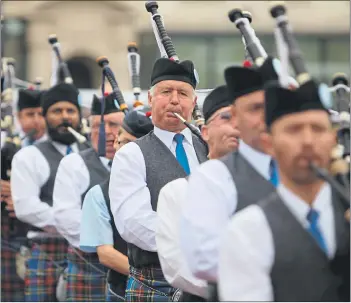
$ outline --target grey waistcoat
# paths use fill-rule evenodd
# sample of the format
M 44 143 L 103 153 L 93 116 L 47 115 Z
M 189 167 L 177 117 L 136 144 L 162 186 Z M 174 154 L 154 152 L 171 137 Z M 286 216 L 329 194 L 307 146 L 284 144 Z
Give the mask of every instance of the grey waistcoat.
M 56 149 L 51 140 L 47 140 L 35 144 L 34 146 L 40 151 L 47 161 L 49 165 L 50 172 L 49 177 L 45 184 L 41 187 L 39 196 L 41 201 L 46 203 L 51 206 L 53 205 L 53 190 L 57 171 L 61 160 L 62 160 L 63 156 L 60 152 Z M 87 148 L 87 145 L 77 143 L 79 150 L 83 150 Z M 33 226 L 32 225 L 31 230 L 36 231 L 40 231 L 42 230 Z
M 336 254 L 333 260 L 329 260 L 313 238 L 301 225 L 291 213 L 282 201 L 277 193 L 272 193 L 270 196 L 258 204 L 263 210 L 268 222 L 273 235 L 275 254 L 274 264 L 271 273 L 271 278 L 275 301 L 314 301 L 318 302 L 333 301 L 346 301 L 350 302 L 350 226 L 344 217 L 345 209 L 336 193 L 333 193 L 333 207 L 335 219 L 335 230 L 337 247 Z
M 172 153 L 156 135 L 152 131 L 147 135 L 135 141 L 135 142 L 140 148 L 145 161 L 146 171 L 146 183 L 150 193 L 152 209 L 157 212 L 157 204 L 159 193 L 162 187 L 168 183 L 178 178 L 182 178 L 186 177 L 186 173 Z M 128 243 L 128 256 L 131 266 L 138 268 L 154 265 L 160 267 L 160 265 L 157 253 L 153 252 L 145 251 L 132 244 Z M 202 142 L 197 137 L 193 135 L 192 139 L 194 148 L 199 162 L 201 163 L 207 160 L 206 152 L 206 148 Z
M 79 154 L 82 158 L 89 172 L 90 179 L 90 183 L 87 189 L 82 195 L 82 204 L 83 206 L 83 201 L 86 194 L 92 187 L 100 183 L 101 183 L 109 177 L 110 173 L 107 169 L 102 163 L 98 155 L 94 149 L 90 148 L 80 152 Z
M 248 161 L 237 151 L 235 151 L 225 156 L 220 159 L 227 167 L 234 181 L 237 191 L 237 207 L 235 211 L 238 211 L 252 204 L 254 204 L 266 197 L 276 189 L 271 183 L 258 173 Z
M 46 183 L 41 187 L 40 196 L 41 201 L 45 202 L 51 206 L 53 205 L 53 190 L 57 171 L 61 160 L 62 160 L 63 156 L 55 147 L 52 143 L 51 140 L 47 140 L 34 145 L 43 155 L 46 159 L 49 165 L 50 170 L 50 174 L 48 179 Z M 79 150 L 84 150 L 87 146 L 78 144 Z

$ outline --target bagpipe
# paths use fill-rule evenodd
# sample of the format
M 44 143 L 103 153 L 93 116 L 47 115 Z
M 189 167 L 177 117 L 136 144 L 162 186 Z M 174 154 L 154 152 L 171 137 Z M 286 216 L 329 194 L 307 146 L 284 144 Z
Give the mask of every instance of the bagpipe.
M 15 60 L 12 58 L 2 58 L 1 71 L 1 131 L 6 133 L 5 142 L 1 149 L 1 179 L 5 181 L 9 181 L 11 177 L 11 165 L 14 155 L 21 149 L 22 141 L 28 137 L 34 137 L 36 130 L 34 129 L 30 131 L 24 136 L 20 137 L 16 130 L 14 116 L 14 112 L 13 108 L 15 103 L 14 96 L 14 91 L 17 87 L 29 89 L 34 89 L 38 87 L 40 88 L 41 83 L 41 79 L 37 78 L 33 84 L 16 78 L 15 69 Z M 1 207 L 2 211 L 6 211 L 7 204 L 3 201 L 1 201 Z M 9 230 L 13 230 L 12 226 Z
M 1 100 L 2 98 L 1 106 L 1 131 L 6 132 L 6 136 L 5 143 L 1 150 L 1 180 L 10 180 L 11 164 L 14 155 L 21 147 L 22 141 L 27 138 L 33 138 L 36 133 L 36 129 L 30 130 L 25 136 L 20 137 L 16 130 L 14 116 L 15 112 L 13 108 L 15 103 L 14 97 L 15 97 L 14 91 L 16 88 L 35 89 L 40 89 L 42 80 L 39 77 L 32 83 L 16 78 L 15 69 L 15 60 L 12 58 L 2 58 L 1 73 Z
M 52 48 L 52 52 L 53 56 L 52 61 L 52 74 L 50 82 L 51 86 L 58 85 L 56 84 L 61 83 L 74 84 L 73 79 L 66 63 L 63 59 L 61 53 L 61 47 L 57 37 L 54 33 L 48 36 L 48 41 Z M 87 137 L 90 132 L 87 119 L 81 118 L 82 130 L 82 134 L 72 128 L 68 126 L 67 129 L 75 138 L 78 143 L 82 144 L 86 144 L 90 146 L 88 140 L 87 142 Z
M 329 173 L 316 166 L 311 163 L 311 169 L 319 176 L 331 184 L 331 185 L 349 205 L 350 204 L 349 185 L 346 176 L 349 176 L 350 140 L 350 115 L 344 110 L 340 112 L 340 108 L 344 108 L 349 105 L 349 90 L 347 78 L 345 75 L 336 74 L 333 80 L 333 87 L 329 88 L 326 84 L 321 83 L 318 88 L 323 100 L 329 95 L 331 91 L 335 91 L 336 97 L 334 99 L 339 111 L 330 111 L 334 118 L 333 123 L 338 129 L 338 144 L 333 151 L 332 156 L 332 161 Z M 277 44 L 278 53 L 280 56 L 280 60 L 273 58 L 272 62 L 272 66 L 277 74 L 281 85 L 285 87 L 295 88 L 304 84 L 312 80 L 311 76 L 308 72 L 300 49 L 291 29 L 286 13 L 286 8 L 283 1 L 271 1 L 270 15 L 276 20 L 275 36 Z M 257 37 L 251 25 L 252 21 L 252 15 L 239 9 L 233 9 L 228 14 L 229 20 L 234 23 L 241 33 L 243 42 L 246 50 L 246 58 L 250 60 L 257 68 L 263 65 L 268 56 L 260 41 Z M 288 67 L 289 61 L 291 65 L 297 81 L 288 74 Z M 330 176 L 330 172 L 335 178 Z
M 319 167 L 313 163 L 310 163 L 310 167 L 318 177 L 329 183 L 334 190 L 338 193 L 342 200 L 346 209 L 350 209 L 350 193 L 348 175 L 349 177 L 349 165 L 346 159 L 349 158 L 350 129 L 350 115 L 347 117 L 341 113 L 335 112 L 331 114 L 337 117 L 334 121 L 337 126 L 338 130 L 342 135 L 338 136 L 338 144 L 332 152 L 332 162 L 328 171 Z M 276 22 L 276 28 L 279 32 L 286 47 L 288 57 L 297 80 L 300 86 L 307 84 L 312 80 L 312 76 L 308 73 L 304 59 L 292 30 L 286 13 L 287 9 L 283 1 L 275 2 L 271 2 L 270 13 Z M 338 104 L 344 102 L 345 104 L 345 91 L 350 91 L 346 86 L 345 77 L 336 76 L 333 81 L 334 90 L 338 92 Z M 325 83 L 320 83 L 318 88 L 320 99 L 328 104 L 331 90 Z M 344 152 L 339 152 L 341 148 Z
M 168 58 L 173 61 L 179 63 L 180 61 L 172 41 L 165 28 L 162 16 L 160 14 L 158 11 L 158 3 L 155 1 L 146 1 L 145 6 L 146 10 L 151 14 L 151 22 L 156 41 L 162 58 Z M 207 143 L 203 139 L 200 131 L 205 121 L 202 113 L 196 102 L 194 108 L 192 115 L 196 126 L 195 126 L 187 121 L 177 113 L 173 113 L 176 117 L 188 127 L 190 131 L 202 141 L 207 148 Z M 202 92 L 208 93 L 212 90 L 208 89 L 206 90 L 196 90 L 197 93 Z M 194 70 L 196 80 L 199 84 L 198 76 L 196 70 Z

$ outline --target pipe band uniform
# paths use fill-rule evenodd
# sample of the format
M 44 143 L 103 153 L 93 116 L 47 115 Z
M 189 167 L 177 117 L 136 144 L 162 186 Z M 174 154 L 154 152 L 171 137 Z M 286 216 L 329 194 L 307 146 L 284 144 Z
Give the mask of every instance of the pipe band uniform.
M 112 213 L 114 217 L 117 229 L 121 236 L 128 244 L 128 256 L 130 267 L 130 273 L 126 290 L 126 301 L 153 300 L 168 300 L 179 295 L 178 291 L 169 285 L 163 275 L 157 252 L 155 233 L 157 218 L 156 210 L 159 191 L 167 183 L 177 178 L 186 176 L 201 163 L 206 160 L 206 147 L 185 125 L 174 116 L 175 111 L 187 120 L 191 117 L 194 105 L 194 97 L 193 92 L 196 82 L 193 72 L 193 63 L 189 61 L 177 63 L 165 58 L 159 58 L 154 65 L 150 83 L 153 88 L 148 95 L 154 129 L 147 135 L 133 142 L 122 147 L 116 154 L 114 160 L 118 165 L 112 167 L 109 191 Z M 178 90 L 183 92 L 181 98 Z
M 127 279 L 129 272 L 129 266 L 127 254 L 127 244 L 120 236 L 114 223 L 110 205 L 110 200 L 108 195 L 109 177 L 106 180 L 90 189 L 85 196 L 82 209 L 82 217 L 80 233 L 80 249 L 88 253 L 94 252 L 98 254 L 99 259 L 102 264 L 109 268 L 108 276 L 107 301 L 124 301 L 126 284 Z M 134 111 L 127 114 L 116 138 L 115 143 L 117 152 L 123 146 L 140 138 L 152 131 L 153 127 L 151 120 L 144 114 L 138 111 Z
M 79 131 L 80 125 L 80 110 L 78 102 L 78 91 L 73 85 L 62 83 L 54 86 L 42 93 L 40 99 L 44 117 L 47 127 L 47 139 L 22 149 L 15 154 L 12 162 L 11 187 L 15 213 L 18 219 L 30 225 L 27 235 L 29 250 L 25 275 L 25 301 L 57 301 L 56 288 L 59 277 L 67 265 L 66 258 L 68 244 L 64 238 L 60 236 L 55 227 L 55 220 L 53 214 L 53 190 L 57 169 L 61 160 L 66 154 L 83 150 L 86 146 L 75 142 L 75 138 L 67 130 L 67 125 Z
M 11 174 L 11 165 L 14 155 L 23 147 L 45 140 L 45 123 L 41 113 L 42 112 L 40 100 L 41 92 L 27 89 L 20 89 L 17 104 L 17 117 L 21 126 L 21 132 L 18 134 L 14 134 L 7 133 L 6 141 L 1 150 L 1 190 L 2 206 L 1 227 L 2 251 L 1 256 L 2 272 L 7 274 L 2 276 L 2 284 L 3 286 L 1 294 L 3 300 L 10 301 L 24 301 L 24 278 L 25 264 L 21 252 L 25 250 L 26 244 L 26 237 L 29 227 L 26 223 L 20 221 L 16 216 L 13 207 L 13 201 L 10 182 Z
M 210 287 L 209 292 L 211 293 L 210 300 L 216 300 L 216 292 L 218 257 L 218 240 L 223 229 L 229 218 L 237 211 L 253 203 L 261 197 L 274 191 L 277 180 L 273 178 L 275 174 L 274 162 L 270 156 L 264 153 L 259 143 L 259 138 L 264 126 L 263 116 L 264 104 L 263 86 L 266 80 L 277 79 L 277 75 L 273 69 L 266 69 L 266 63 L 259 68 L 247 68 L 239 66 L 228 67 L 224 72 L 227 89 L 227 97 L 231 105 L 231 113 L 237 117 L 237 127 L 240 133 L 239 150 L 232 151 L 219 159 L 212 159 L 203 164 L 189 177 L 188 188 L 188 194 L 182 212 L 180 227 L 180 242 L 185 258 L 190 270 L 195 277 L 208 281 Z M 259 113 L 254 120 L 249 120 L 243 118 L 250 113 L 250 108 L 257 108 Z M 246 184 L 255 183 L 255 191 L 251 190 Z M 196 210 L 198 216 L 190 216 Z M 197 257 L 199 253 L 203 256 L 201 260 Z M 219 196 L 222 202 L 218 203 Z
M 247 301 L 348 301 L 350 297 L 350 235 L 349 224 L 344 218 L 346 207 L 342 196 L 328 183 L 318 177 L 310 167 L 310 163 L 325 168 L 329 165 L 331 149 L 335 143 L 334 134 L 330 124 L 328 109 L 318 94 L 318 84 L 308 81 L 295 91 L 279 87 L 270 86 L 265 89 L 266 106 L 265 119 L 268 129 L 268 134 L 265 138 L 265 147 L 275 156 L 282 179 L 276 191 L 259 201 L 256 205 L 249 206 L 232 218 L 222 239 L 219 266 L 219 292 L 221 300 Z M 249 269 L 244 265 L 250 263 L 256 264 Z M 252 285 L 256 285 L 251 292 L 246 292 Z M 238 282 L 234 286 L 228 282 L 234 280 Z M 297 132 L 290 132 L 291 127 L 295 128 Z M 287 263 L 290 269 L 286 271 Z M 301 291 L 309 288 L 308 292 Z
M 42 58 L 29 57 L 28 63 L 19 52 L 1 59 L 1 239 L 2 301 L 13 302 L 216 302 L 221 301 L 350 302 L 350 85 L 342 48 L 333 58 L 329 45 L 341 27 L 334 23 L 324 43 L 330 60 L 307 56 L 297 34 L 311 30 L 319 22 L 312 18 L 304 23 L 295 3 L 269 1 L 265 12 L 259 6 L 249 9 L 233 4 L 211 20 L 200 7 L 191 27 L 188 19 L 194 8 L 177 2 L 144 1 L 138 4 L 140 11 L 123 10 L 122 19 L 138 17 L 135 13 L 144 13 L 139 25 L 148 20 L 155 40 L 137 37 L 126 23 L 127 40 L 85 45 L 83 32 L 92 32 L 77 19 L 64 34 L 59 23 L 52 30 L 58 34 L 27 36 L 32 55 L 38 53 Z M 182 17 L 185 32 L 198 31 L 199 19 L 216 29 L 228 23 L 234 39 L 241 38 L 242 49 L 231 49 L 217 33 L 208 39 L 217 44 L 214 49 L 207 43 L 207 61 L 200 56 L 203 50 L 196 42 L 174 34 Z M 15 39 L 23 40 L 21 30 L 12 42 L 16 25 L 9 19 L 1 22 L 6 31 L 4 54 L 13 49 Z M 304 7 L 304 12 L 322 16 L 322 5 Z M 268 46 L 260 32 L 273 33 L 274 44 Z M 262 28 L 262 11 L 274 22 Z M 229 62 L 217 57 L 227 52 L 236 52 Z M 90 66 L 88 57 L 95 53 L 109 55 L 97 57 L 94 65 Z M 46 46 L 47 55 L 39 51 L 40 41 Z M 152 47 L 157 47 L 159 54 L 152 59 Z M 29 75 L 26 79 L 18 78 L 20 73 Z M 321 78 L 331 80 L 328 84 L 320 82 Z M 72 32 L 76 39 L 71 44 Z
M 200 302 L 210 299 L 207 293 L 208 283 L 201 279 L 195 278 L 190 271 L 184 259 L 180 248 L 179 237 L 181 211 L 182 205 L 185 201 L 187 189 L 187 178 L 178 178 L 165 185 L 161 190 L 159 195 L 157 208 L 158 224 L 156 232 L 156 240 L 158 255 L 165 278 L 174 287 L 183 290 L 180 301 Z M 203 105 L 203 111 L 205 120 L 205 124 L 201 130 L 203 137 L 208 143 L 209 150 L 208 157 L 211 159 L 217 159 L 223 156 L 227 153 L 237 149 L 239 141 L 239 132 L 236 128 L 235 120 L 231 113 L 230 103 L 227 96 L 227 89 L 225 85 L 217 87 L 208 94 Z
M 67 155 L 59 164 L 54 184 L 53 195 L 53 206 L 55 225 L 58 231 L 68 241 L 66 283 L 67 281 L 66 300 L 72 301 L 87 300 L 101 301 L 105 300 L 106 292 L 106 286 L 107 268 L 100 263 L 96 252 L 85 252 L 79 249 L 80 232 L 82 209 L 84 198 L 89 189 L 105 180 L 109 177 L 111 164 L 115 151 L 114 142 L 124 119 L 124 113 L 116 106 L 115 97 L 113 92 L 104 98 L 104 108 L 101 112 L 101 99 L 94 94 L 91 107 L 91 125 L 90 148 L 80 152 Z M 100 139 L 100 125 L 101 115 L 103 115 L 105 128 L 104 143 L 105 141 L 105 156 L 98 156 L 98 146 Z

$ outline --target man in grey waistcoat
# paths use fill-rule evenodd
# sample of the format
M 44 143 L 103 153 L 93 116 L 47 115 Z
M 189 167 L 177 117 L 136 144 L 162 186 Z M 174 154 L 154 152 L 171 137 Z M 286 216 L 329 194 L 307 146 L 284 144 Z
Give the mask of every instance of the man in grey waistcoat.
M 345 200 L 326 182 L 318 177 L 316 173 L 311 167 L 311 163 L 323 169 L 328 169 L 331 161 L 331 153 L 336 140 L 327 109 L 328 101 L 314 81 L 310 80 L 294 91 L 274 86 L 268 87 L 265 92 L 266 104 L 266 112 L 265 117 L 269 132 L 264 137 L 265 148 L 276 160 L 279 168 L 280 182 L 276 192 L 272 193 L 267 197 L 239 212 L 231 219 L 220 247 L 219 276 L 219 289 L 221 301 L 273 301 L 350 302 L 350 226 L 344 216 L 349 204 L 349 199 Z
M 82 214 L 82 205 L 85 195 L 89 189 L 105 180 L 109 177 L 112 160 L 115 153 L 114 141 L 123 122 L 124 113 L 120 111 L 118 104 L 113 94 L 110 94 L 104 97 L 104 106 L 102 106 L 102 100 L 94 95 L 91 108 L 91 137 L 90 135 L 91 148 L 76 154 L 72 154 L 62 159 L 58 168 L 57 174 L 54 187 L 53 202 L 55 224 L 58 231 L 69 243 L 68 254 L 67 253 L 68 264 L 66 276 L 67 283 L 66 300 L 75 302 L 105 301 L 106 278 L 107 268 L 100 264 L 98 257 L 96 253 L 85 253 L 79 249 L 81 216 Z M 101 114 L 104 118 L 105 130 L 105 137 L 99 135 L 99 129 L 101 121 Z M 98 154 L 98 144 L 102 144 L 105 139 L 106 154 L 103 156 Z
M 112 216 L 108 192 L 110 179 L 109 176 L 106 180 L 90 189 L 85 196 L 82 210 L 82 214 L 80 236 L 80 249 L 86 252 L 96 252 L 99 258 L 100 263 L 109 268 L 106 301 L 111 302 L 125 301 L 125 296 L 126 282 L 129 275 L 129 264 L 127 254 L 127 244 L 119 235 Z M 154 128 L 150 118 L 144 113 L 135 109 L 126 115 L 115 141 L 115 147 L 117 151 L 126 144 L 146 135 Z
M 277 77 L 272 68 L 270 73 L 266 73 L 267 64 L 272 64 L 270 59 L 258 69 L 236 66 L 227 68 L 224 73 L 228 91 L 228 96 L 232 103 L 232 112 L 240 132 L 240 141 L 238 149 L 219 159 L 212 159 L 204 163 L 189 178 L 187 195 L 182 212 L 180 227 L 180 242 L 184 257 L 193 275 L 210 283 L 216 283 L 217 278 L 218 250 L 220 236 L 230 218 L 236 211 L 256 202 L 263 197 L 274 191 L 277 177 L 272 168 L 273 161 L 271 157 L 265 153 L 260 141 L 260 137 L 266 130 L 264 119 L 264 95 L 263 86 L 266 81 Z
M 168 284 L 163 275 L 158 257 L 155 236 L 157 225 L 157 202 L 160 189 L 169 182 L 175 179 L 185 177 L 195 170 L 198 165 L 206 160 L 206 149 L 204 145 L 197 137 L 193 136 L 189 129 L 173 115 L 174 111 L 189 121 L 197 98 L 195 92 L 197 81 L 193 63 L 187 60 L 179 63 L 161 57 L 155 62 L 151 78 L 151 88 L 148 94 L 149 105 L 152 110 L 152 121 L 155 129 L 147 135 L 122 147 L 116 154 L 112 166 L 109 191 L 112 212 L 117 229 L 121 236 L 128 244 L 128 255 L 130 267 L 130 273 L 126 290 L 126 301 L 169 301 L 175 290 Z
M 67 242 L 60 236 L 55 227 L 53 212 L 53 201 L 52 197 L 54 182 L 58 166 L 61 160 L 66 154 L 83 150 L 87 146 L 76 143 L 76 139 L 67 129 L 67 125 L 79 132 L 81 128 L 80 108 L 78 101 L 78 90 L 72 85 L 63 83 L 52 87 L 41 95 L 41 103 L 47 127 L 48 140 L 24 148 L 15 154 L 12 164 L 11 185 L 15 213 L 18 219 L 31 225 L 30 230 L 27 235 L 31 249 L 27 263 L 25 277 L 25 300 L 30 302 L 37 301 L 56 301 L 56 283 L 59 276 L 66 263 Z

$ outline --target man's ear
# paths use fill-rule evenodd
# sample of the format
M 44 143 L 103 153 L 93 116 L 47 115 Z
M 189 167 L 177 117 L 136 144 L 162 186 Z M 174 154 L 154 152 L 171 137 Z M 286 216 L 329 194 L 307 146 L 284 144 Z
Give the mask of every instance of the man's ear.
M 152 98 L 150 90 L 148 92 L 148 104 L 150 107 L 151 109 L 152 107 Z
M 207 125 L 203 125 L 201 128 L 201 135 L 205 142 L 208 142 L 208 129 Z
M 273 147 L 272 136 L 270 132 L 265 132 L 261 134 L 260 137 L 261 144 L 264 152 L 265 153 L 269 155 L 274 158 L 275 156 L 274 150 Z
M 193 108 L 194 108 L 198 98 L 197 95 L 195 95 L 193 103 Z

